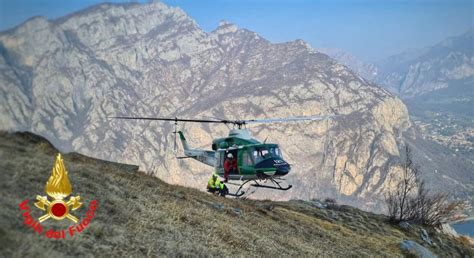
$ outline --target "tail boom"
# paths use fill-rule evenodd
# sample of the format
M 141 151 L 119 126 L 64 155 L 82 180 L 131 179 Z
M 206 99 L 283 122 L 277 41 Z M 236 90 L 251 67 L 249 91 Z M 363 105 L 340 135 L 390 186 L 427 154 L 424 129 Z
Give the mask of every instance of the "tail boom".
M 181 142 L 183 146 L 184 151 L 184 155 L 187 157 L 192 158 L 204 164 L 214 167 L 216 160 L 214 151 L 205 150 L 197 149 L 190 149 L 186 139 L 181 131 L 177 131 L 180 137 Z

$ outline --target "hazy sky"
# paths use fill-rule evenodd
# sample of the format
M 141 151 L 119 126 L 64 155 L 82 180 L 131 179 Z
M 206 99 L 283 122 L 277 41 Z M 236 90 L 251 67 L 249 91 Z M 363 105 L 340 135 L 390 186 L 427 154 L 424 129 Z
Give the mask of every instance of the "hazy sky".
M 282 42 L 301 38 L 316 48 L 341 48 L 364 60 L 373 61 L 402 51 L 408 48 L 417 48 L 432 45 L 447 37 L 460 34 L 474 26 L 474 0 L 198 0 L 162 0 L 169 5 L 182 7 L 205 31 L 211 31 L 216 28 L 220 20 L 226 20 L 256 32 L 273 42 Z M 42 15 L 52 19 L 66 14 L 105 1 L 91 0 L 0 0 L 0 30 L 4 30 L 19 24 L 31 16 Z

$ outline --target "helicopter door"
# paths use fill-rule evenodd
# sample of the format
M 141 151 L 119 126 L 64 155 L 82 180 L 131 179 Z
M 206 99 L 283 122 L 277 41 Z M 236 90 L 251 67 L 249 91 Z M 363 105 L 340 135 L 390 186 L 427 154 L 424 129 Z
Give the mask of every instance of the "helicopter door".
M 249 150 L 245 150 L 241 152 L 241 160 L 239 168 L 241 174 L 252 174 L 254 171 L 254 161 L 250 151 Z
M 225 159 L 229 159 L 227 158 L 229 153 L 232 154 L 233 158 L 232 158 L 237 164 L 237 171 L 236 171 L 233 173 L 231 172 L 230 174 L 237 174 L 239 173 L 238 158 L 238 150 L 236 149 L 230 149 L 232 150 L 227 150 L 225 155 Z

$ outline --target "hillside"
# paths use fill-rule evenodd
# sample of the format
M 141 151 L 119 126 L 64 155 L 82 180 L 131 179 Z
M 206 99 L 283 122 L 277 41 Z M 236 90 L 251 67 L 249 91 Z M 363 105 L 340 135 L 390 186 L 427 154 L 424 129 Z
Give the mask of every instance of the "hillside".
M 26 199 L 32 203 L 37 194 L 44 195 L 44 185 L 49 177 L 57 150 L 43 138 L 29 133 L 4 133 L 0 134 L 0 200 L 2 204 L 0 211 L 0 256 L 15 257 L 42 257 L 80 255 L 120 256 L 191 255 L 221 256 L 225 255 L 268 256 L 296 255 L 311 256 L 319 255 L 340 256 L 350 255 L 374 256 L 398 256 L 402 254 L 398 244 L 405 239 L 410 239 L 423 245 L 440 256 L 453 256 L 473 255 L 474 253 L 456 239 L 428 230 L 437 247 L 429 247 L 419 239 L 420 227 L 414 227 L 410 232 L 388 224 L 385 216 L 372 214 L 347 206 L 333 205 L 327 208 L 317 208 L 322 204 L 314 201 L 301 201 L 277 202 L 222 198 L 186 187 L 170 185 L 157 178 L 138 172 L 138 167 L 93 159 L 76 153 L 65 154 L 64 159 L 73 188 L 73 194 L 81 196 L 85 206 L 95 199 L 99 204 L 91 223 L 82 233 L 66 239 L 52 240 L 36 234 L 23 224 L 19 203 Z M 66 229 L 71 224 L 66 221 L 50 221 L 43 222 L 44 228 Z M 37 219 L 42 213 L 31 204 L 31 215 Z M 86 207 L 72 212 L 80 218 L 85 217 Z

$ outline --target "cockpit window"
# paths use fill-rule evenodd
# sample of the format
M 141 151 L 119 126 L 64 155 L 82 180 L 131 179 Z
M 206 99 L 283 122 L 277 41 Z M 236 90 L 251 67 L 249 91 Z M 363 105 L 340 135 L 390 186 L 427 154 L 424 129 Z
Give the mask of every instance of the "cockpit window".
M 278 147 L 257 147 L 253 152 L 254 159 L 257 163 L 258 162 L 269 157 L 282 158 L 282 154 Z

